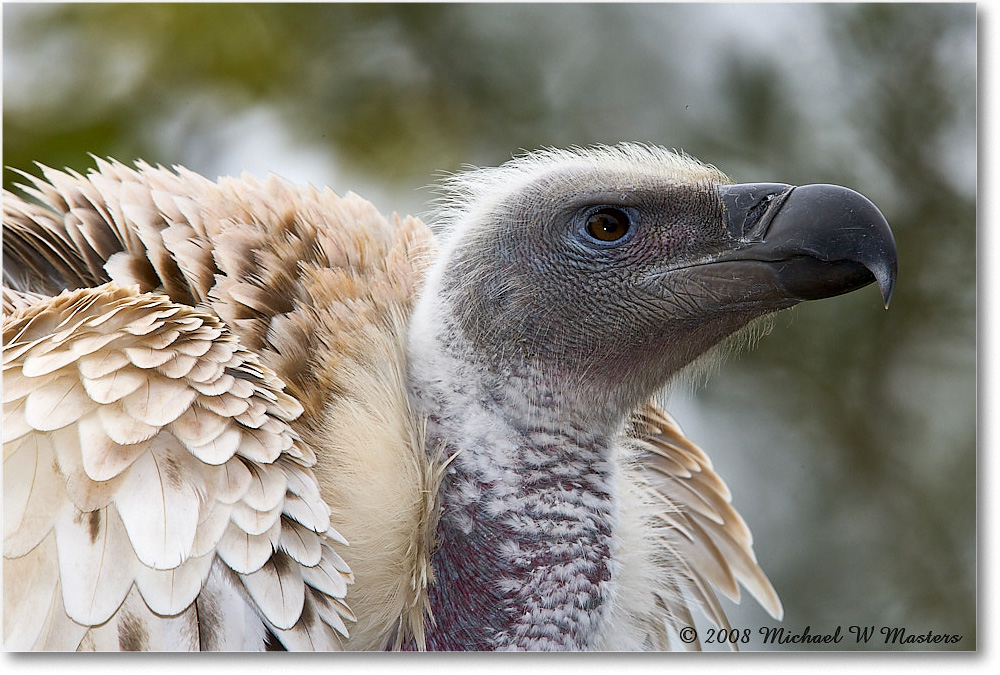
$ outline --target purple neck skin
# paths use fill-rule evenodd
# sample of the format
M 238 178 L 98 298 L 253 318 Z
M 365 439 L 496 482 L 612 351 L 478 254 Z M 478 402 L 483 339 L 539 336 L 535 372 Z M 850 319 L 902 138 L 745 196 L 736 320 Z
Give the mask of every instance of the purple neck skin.
M 439 548 L 433 559 L 435 582 L 429 593 L 434 621 L 428 625 L 427 649 L 435 650 L 579 650 L 593 647 L 600 630 L 612 582 L 611 539 L 615 505 L 609 487 L 613 469 L 609 449 L 578 428 L 556 432 L 535 428 L 514 431 L 515 442 L 492 454 L 489 447 L 465 448 L 456 458 L 442 488 L 442 513 L 438 529 Z M 440 424 L 431 419 L 427 447 L 436 447 L 442 438 Z

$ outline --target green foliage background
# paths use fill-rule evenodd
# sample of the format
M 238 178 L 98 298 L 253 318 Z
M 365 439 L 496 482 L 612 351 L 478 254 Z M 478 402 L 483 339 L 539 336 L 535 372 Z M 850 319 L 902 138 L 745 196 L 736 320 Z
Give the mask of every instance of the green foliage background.
M 675 391 L 675 413 L 686 430 L 710 452 L 755 533 L 759 557 L 786 604 L 785 628 L 826 632 L 856 624 L 964 634 L 958 650 L 976 646 L 976 10 L 974 5 L 748 5 L 116 4 L 3 5 L 3 163 L 30 172 L 34 162 L 86 171 L 93 155 L 185 165 L 209 175 L 273 171 L 290 178 L 360 192 L 385 210 L 420 210 L 432 194 L 421 189 L 443 170 L 503 161 L 523 148 L 637 140 L 681 148 L 745 181 L 836 182 L 862 191 L 880 205 L 897 235 L 900 277 L 890 312 L 883 312 L 874 289 L 800 307 L 778 318 L 774 333 L 695 392 Z M 777 626 L 751 600 L 732 610 L 734 627 Z M 832 648 L 897 649 L 876 641 L 859 647 L 848 640 Z M 10 189 L 18 176 L 5 170 L 4 187 Z

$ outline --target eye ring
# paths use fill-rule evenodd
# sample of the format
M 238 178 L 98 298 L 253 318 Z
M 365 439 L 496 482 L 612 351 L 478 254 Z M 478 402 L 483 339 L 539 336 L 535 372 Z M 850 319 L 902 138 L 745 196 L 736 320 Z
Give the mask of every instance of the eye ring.
M 604 243 L 613 243 L 621 241 L 632 230 L 632 219 L 626 211 L 620 208 L 606 205 L 591 212 L 585 217 L 585 228 L 588 234 L 597 241 Z

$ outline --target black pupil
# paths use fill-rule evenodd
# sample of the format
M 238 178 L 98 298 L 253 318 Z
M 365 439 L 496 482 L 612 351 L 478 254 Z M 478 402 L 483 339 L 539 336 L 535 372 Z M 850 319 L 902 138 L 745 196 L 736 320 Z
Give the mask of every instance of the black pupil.
M 628 215 L 623 210 L 608 207 L 594 212 L 588 217 L 587 228 L 590 235 L 601 241 L 615 241 L 622 238 L 628 231 L 630 224 Z

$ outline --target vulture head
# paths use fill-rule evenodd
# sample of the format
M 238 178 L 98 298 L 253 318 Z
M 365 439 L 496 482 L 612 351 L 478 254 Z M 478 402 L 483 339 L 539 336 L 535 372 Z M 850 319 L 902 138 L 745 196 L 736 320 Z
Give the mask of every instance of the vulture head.
M 499 167 L 454 177 L 442 217 L 450 236 L 423 295 L 412 335 L 417 352 L 430 333 L 501 379 L 517 374 L 545 383 L 531 391 L 547 395 L 557 392 L 587 418 L 619 421 L 662 387 L 674 374 L 756 319 L 804 301 L 846 293 L 876 281 L 887 307 L 895 279 L 895 243 L 884 217 L 870 201 L 850 189 L 830 185 L 734 184 L 722 173 L 691 158 L 654 147 L 624 145 L 586 150 L 537 152 Z

